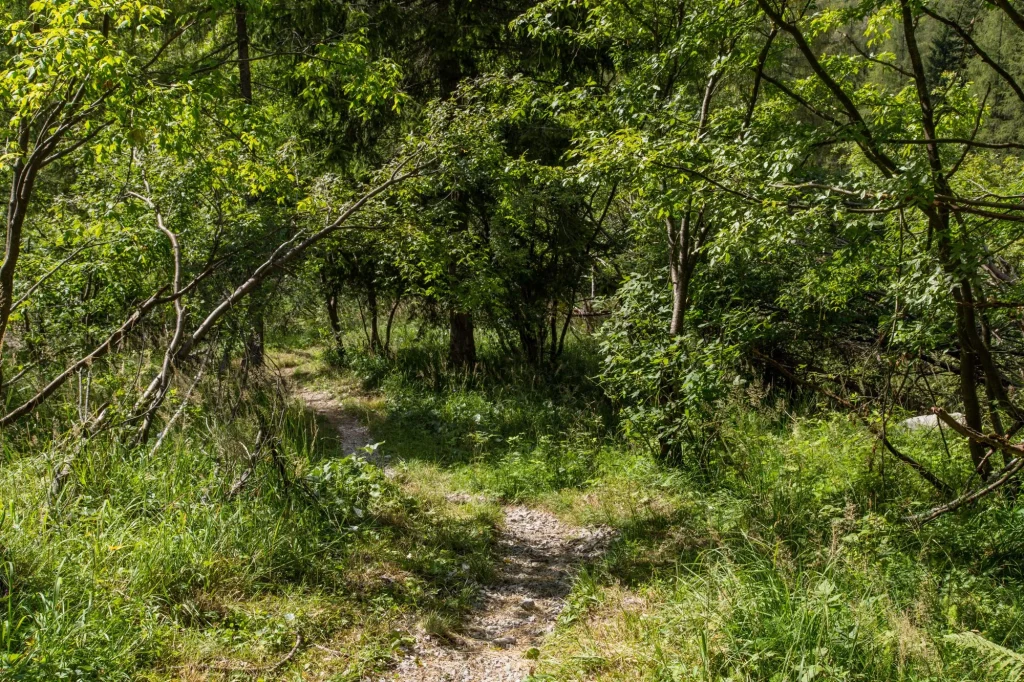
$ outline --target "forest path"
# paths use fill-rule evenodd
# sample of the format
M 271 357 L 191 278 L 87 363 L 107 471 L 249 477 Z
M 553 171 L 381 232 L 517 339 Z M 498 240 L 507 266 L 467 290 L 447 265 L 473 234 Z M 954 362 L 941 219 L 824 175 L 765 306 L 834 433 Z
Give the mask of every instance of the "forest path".
M 415 628 L 415 643 L 393 670 L 373 678 L 374 682 L 521 682 L 533 672 L 535 649 L 551 631 L 570 591 L 573 577 L 583 564 L 599 557 L 605 551 L 613 533 L 605 527 L 577 527 L 566 524 L 547 511 L 520 505 L 505 505 L 503 509 L 504 519 L 498 540 L 499 563 L 493 583 L 483 586 L 478 602 L 463 622 L 459 632 L 440 637 Z M 328 392 L 305 387 L 285 373 L 294 396 L 323 418 L 337 433 L 344 452 L 350 454 L 373 442 L 368 426 Z M 474 496 L 464 493 L 453 493 L 446 496 L 449 503 L 462 504 L 474 501 Z M 393 477 L 391 462 L 374 454 L 367 458 Z

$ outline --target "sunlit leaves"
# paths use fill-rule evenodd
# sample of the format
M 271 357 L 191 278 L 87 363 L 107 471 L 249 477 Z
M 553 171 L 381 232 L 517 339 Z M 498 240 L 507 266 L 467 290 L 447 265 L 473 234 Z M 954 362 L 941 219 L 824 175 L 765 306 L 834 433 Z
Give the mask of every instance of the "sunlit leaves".
M 400 89 L 402 75 L 397 63 L 387 59 L 374 60 L 369 53 L 364 35 L 355 35 L 345 40 L 319 46 L 314 55 L 300 63 L 296 69 L 296 74 L 305 83 L 301 95 L 307 106 L 328 114 L 334 105 L 334 96 L 339 95 L 348 102 L 349 113 L 367 121 L 377 110 L 388 106 L 397 112 L 405 98 Z

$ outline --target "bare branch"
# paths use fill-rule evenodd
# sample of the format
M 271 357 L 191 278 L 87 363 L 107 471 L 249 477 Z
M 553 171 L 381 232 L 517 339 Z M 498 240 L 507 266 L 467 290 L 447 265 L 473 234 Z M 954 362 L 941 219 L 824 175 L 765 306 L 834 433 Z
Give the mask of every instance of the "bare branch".
M 174 357 L 184 335 L 185 309 L 182 303 L 181 288 L 182 255 L 177 235 L 165 226 L 161 211 L 152 199 L 129 191 L 130 195 L 140 199 L 154 211 L 157 227 L 168 239 L 172 247 L 173 263 L 172 292 L 175 310 L 175 331 L 165 352 L 160 371 L 140 397 L 136 407 L 150 401 L 150 406 L 146 409 L 139 433 L 140 442 L 145 440 L 155 414 L 162 403 L 170 384 L 170 373 Z M 150 190 L 148 181 L 143 179 L 148 193 Z
M 941 408 L 933 407 L 932 412 L 953 430 L 966 438 L 989 446 L 1011 456 L 1005 467 L 994 474 L 994 479 L 982 487 L 961 496 L 945 504 L 936 507 L 926 512 L 908 517 L 907 520 L 916 523 L 925 523 L 976 501 L 994 492 L 1009 482 L 1024 466 L 1024 446 L 1009 443 L 1004 437 L 994 436 L 987 436 L 959 422 Z
M 855 415 L 867 428 L 873 435 L 881 441 L 886 449 L 898 459 L 904 462 L 941 493 L 948 496 L 954 493 L 949 485 L 939 479 L 919 462 L 899 450 L 889 441 L 884 432 L 862 415 L 853 403 L 818 384 L 796 375 L 782 364 L 754 349 L 752 352 L 755 357 L 770 365 L 792 381 L 813 389 L 834 400 Z

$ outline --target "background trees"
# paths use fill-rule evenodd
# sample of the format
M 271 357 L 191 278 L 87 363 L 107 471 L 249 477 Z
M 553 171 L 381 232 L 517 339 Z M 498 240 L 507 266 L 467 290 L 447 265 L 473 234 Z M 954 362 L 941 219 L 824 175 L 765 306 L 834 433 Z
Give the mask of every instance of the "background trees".
M 883 431 L 891 407 L 960 409 L 971 433 L 1013 434 L 1018 427 L 1015 302 L 1020 148 L 1015 125 L 1021 106 L 1018 11 L 1011 5 L 880 2 L 801 8 L 764 2 L 701 5 L 652 3 L 578 5 L 555 0 L 531 6 L 502 5 L 336 8 L 265 5 L 189 8 L 39 4 L 26 19 L 14 12 L 5 85 L 10 118 L 7 159 L 11 189 L 5 259 L 0 272 L 0 337 L 21 321 L 6 371 L 105 354 L 150 313 L 175 362 L 187 362 L 215 327 L 221 367 L 240 349 L 247 368 L 260 365 L 264 320 L 277 303 L 262 281 L 282 278 L 294 244 L 311 251 L 332 334 L 342 335 L 339 301 L 348 296 L 361 312 L 368 347 L 387 356 L 395 318 L 420 314 L 430 325 L 446 318 L 452 365 L 474 367 L 480 332 L 535 366 L 556 365 L 569 337 L 605 313 L 606 384 L 656 440 L 663 459 L 683 462 L 694 444 L 703 462 L 715 448 L 718 404 L 736 383 L 765 380 L 792 388 L 839 382 L 837 395 Z M 338 235 L 330 214 L 358 185 L 396 158 L 411 159 L 384 171 L 385 185 L 417 168 L 406 186 L 369 204 L 358 228 Z M 44 307 L 70 280 L 83 289 L 74 314 Z M 974 437 L 968 450 L 983 482 L 993 473 L 992 449 Z M 68 344 L 59 352 L 38 342 L 56 322 Z M 32 412 L 37 395 L 26 384 L 6 398 Z M 86 266 L 74 260 L 88 251 L 106 256 Z M 131 258 L 155 266 L 129 275 Z M 45 283 L 17 276 L 20 264 Z M 73 235 L 59 228 L 75 215 Z
M 884 434 L 893 408 L 962 410 L 972 465 L 983 482 L 1016 460 L 1011 440 L 996 447 L 976 434 L 1010 439 L 1019 427 L 1016 309 L 1020 160 L 1020 14 L 1012 5 L 879 2 L 798 7 L 770 2 L 578 4 L 552 0 L 534 5 L 320 7 L 237 4 L 224 8 L 42 3 L 8 13 L 12 35 L 3 79 L 9 122 L 5 160 L 10 187 L 5 258 L 0 270 L 0 335 L 6 349 L 4 372 L 22 382 L 6 391 L 8 424 L 28 415 L 73 375 L 143 331 L 139 348 L 166 358 L 135 400 L 114 399 L 129 421 L 155 419 L 172 371 L 215 340 L 221 371 L 240 350 L 246 372 L 261 365 L 264 321 L 281 302 L 262 283 L 290 276 L 285 265 L 310 254 L 333 337 L 341 344 L 343 300 L 353 301 L 373 353 L 388 356 L 395 320 L 419 316 L 430 327 L 445 319 L 452 365 L 474 368 L 480 333 L 535 367 L 555 367 L 569 337 L 594 330 L 596 316 L 612 316 L 604 331 L 605 385 L 669 461 L 712 461 L 721 402 L 737 384 L 765 381 L 799 392 L 816 385 Z M 358 186 L 375 177 L 378 188 L 360 196 Z M 886 447 L 902 461 L 913 460 L 886 439 Z

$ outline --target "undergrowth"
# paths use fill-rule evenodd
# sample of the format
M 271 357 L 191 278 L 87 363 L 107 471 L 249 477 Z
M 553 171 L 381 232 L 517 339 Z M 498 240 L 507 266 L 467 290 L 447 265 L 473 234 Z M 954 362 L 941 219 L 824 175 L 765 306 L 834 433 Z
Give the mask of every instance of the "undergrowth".
M 370 427 L 380 455 L 392 463 L 393 480 L 361 459 L 343 456 L 330 430 L 295 404 L 276 410 L 266 395 L 249 397 L 232 416 L 204 393 L 160 448 L 134 447 L 106 434 L 88 440 L 50 441 L 38 426 L 4 442 L 7 462 L 0 473 L 0 544 L 3 586 L 0 643 L 3 680 L 251 679 L 243 665 L 264 669 L 286 659 L 281 675 L 300 670 L 304 680 L 358 680 L 390 666 L 407 649 L 414 626 L 441 637 L 456 629 L 482 586 L 492 579 L 501 502 L 540 505 L 577 524 L 605 524 L 616 531 L 606 555 L 581 567 L 555 632 L 540 649 L 535 680 L 742 680 L 789 681 L 1013 679 L 1024 644 L 1024 518 L 1011 499 L 991 500 L 917 528 L 904 518 L 938 501 L 925 482 L 883 454 L 859 424 L 814 404 L 782 410 L 738 393 L 722 416 L 719 454 L 703 466 L 666 467 L 656 460 L 653 444 L 624 436 L 596 382 L 592 349 L 573 344 L 557 369 L 528 369 L 486 346 L 476 371 L 456 371 L 445 366 L 443 345 L 426 341 L 387 357 L 350 352 L 343 367 L 312 351 L 275 354 L 301 384 L 331 392 Z M 962 447 L 933 432 L 896 431 L 890 436 L 952 484 L 969 484 Z M 257 433 L 271 414 L 277 421 L 274 443 L 259 445 Z
M 593 381 L 586 348 L 575 347 L 557 377 L 509 365 L 487 356 L 476 374 L 446 371 L 441 347 L 420 349 L 394 358 L 356 358 L 348 372 L 384 398 L 374 429 L 413 487 L 479 491 L 505 501 L 541 504 L 577 523 L 602 523 L 619 533 L 607 556 L 580 572 L 555 634 L 542 649 L 536 680 L 759 680 L 805 682 L 813 680 L 999 680 L 1023 645 L 1024 592 L 1020 584 L 1024 546 L 1024 514 L 1007 501 L 993 501 L 917 528 L 905 517 L 937 502 L 934 492 L 912 472 L 883 454 L 869 434 L 849 417 L 809 404 L 788 412 L 738 393 L 722 420 L 720 449 L 709 467 L 665 467 L 657 462 L 652 444 L 624 438 Z M 952 484 L 964 487 L 971 481 L 964 447 L 936 432 L 913 433 L 896 430 L 889 435 Z M 976 654 L 978 640 L 992 643 L 984 657 Z M 1003 666 L 993 651 L 1007 651 Z
M 20 453 L 0 471 L 0 536 L 4 585 L 0 634 L 0 678 L 20 681 L 89 680 L 252 679 L 242 668 L 269 666 L 285 658 L 300 636 L 305 643 L 290 666 L 302 666 L 313 679 L 354 680 L 385 666 L 409 643 L 408 614 L 430 609 L 452 620 L 469 606 L 479 583 L 489 576 L 495 514 L 488 508 L 457 510 L 434 508 L 406 495 L 363 459 L 343 456 L 310 415 L 294 404 L 277 413 L 274 443 L 257 445 L 257 425 L 268 408 L 256 399 L 237 415 L 223 415 L 202 401 L 191 408 L 186 424 L 157 448 L 131 446 L 109 436 L 32 447 L 27 441 L 9 446 Z

